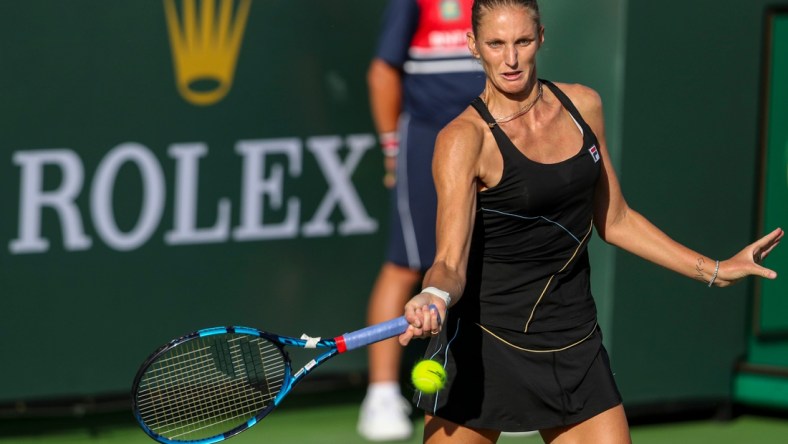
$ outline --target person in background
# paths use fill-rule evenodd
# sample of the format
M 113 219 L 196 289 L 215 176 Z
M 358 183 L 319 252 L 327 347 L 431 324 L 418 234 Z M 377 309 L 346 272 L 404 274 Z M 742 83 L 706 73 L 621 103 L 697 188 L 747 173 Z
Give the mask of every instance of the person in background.
M 439 130 L 466 108 L 469 102 L 480 93 L 484 86 L 484 75 L 480 65 L 471 55 L 466 44 L 466 33 L 471 30 L 470 13 L 471 0 L 390 0 L 384 15 L 377 51 L 368 69 L 368 82 L 371 113 L 384 155 L 385 169 L 384 184 L 391 189 L 391 206 L 387 255 L 375 283 L 369 300 L 367 321 L 370 325 L 402 315 L 403 306 L 423 276 L 423 271 L 432 263 L 435 249 L 435 216 L 436 198 L 431 171 L 431 163 L 436 136 Z M 410 404 L 402 395 L 399 383 L 402 349 L 394 338 L 369 347 L 369 385 L 361 407 L 357 429 L 361 436 L 372 441 L 400 440 L 411 436 L 413 428 L 409 417 Z
M 536 0 L 475 0 L 472 11 L 472 28 L 467 45 L 483 66 L 487 77 L 484 92 L 438 134 L 433 162 L 437 197 L 437 246 L 434 261 L 424 277 L 422 290 L 403 307 L 410 327 L 399 339 L 404 347 L 415 337 L 431 337 L 424 356 L 443 363 L 447 374 L 445 388 L 433 395 L 415 394 L 417 405 L 425 411 L 424 443 L 492 444 L 498 440 L 501 430 L 516 431 L 539 430 L 545 443 L 629 444 L 631 440 L 623 405 L 603 342 L 591 289 L 588 243 L 595 229 L 603 241 L 710 287 L 726 287 L 752 275 L 774 280 L 778 273 L 761 265 L 785 234 L 779 227 L 724 261 L 711 258 L 676 242 L 627 204 L 607 151 L 601 98 L 594 90 L 580 84 L 554 83 L 537 77 L 536 55 L 545 37 Z M 699 227 L 721 221 L 698 221 Z M 723 192 L 716 198 L 724 205 Z

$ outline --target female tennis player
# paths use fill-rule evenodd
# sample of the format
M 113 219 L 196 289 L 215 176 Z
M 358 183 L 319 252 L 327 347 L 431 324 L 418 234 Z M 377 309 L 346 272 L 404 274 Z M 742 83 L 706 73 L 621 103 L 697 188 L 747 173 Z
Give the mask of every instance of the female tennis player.
M 426 411 L 424 443 L 496 443 L 501 430 L 514 431 L 538 430 L 547 443 L 630 443 L 630 434 L 620 395 L 610 369 L 591 294 L 587 246 L 594 227 L 603 240 L 654 263 L 712 286 L 728 286 L 751 274 L 774 280 L 776 273 L 760 264 L 783 237 L 783 229 L 776 229 L 727 260 L 718 261 L 677 243 L 626 204 L 606 147 L 601 99 L 593 89 L 577 84 L 556 84 L 537 78 L 536 55 L 545 38 L 536 0 L 476 0 L 472 8 L 472 28 L 467 44 L 486 72 L 486 85 L 480 97 L 441 131 L 436 142 L 432 168 L 438 196 L 436 257 L 424 280 L 425 290 L 407 302 L 404 313 L 411 326 L 399 339 L 404 346 L 414 337 L 432 337 L 426 356 L 444 362 L 448 376 L 445 389 L 432 396 L 417 395 L 416 402 Z M 426 305 L 437 304 L 444 320 L 442 327 Z

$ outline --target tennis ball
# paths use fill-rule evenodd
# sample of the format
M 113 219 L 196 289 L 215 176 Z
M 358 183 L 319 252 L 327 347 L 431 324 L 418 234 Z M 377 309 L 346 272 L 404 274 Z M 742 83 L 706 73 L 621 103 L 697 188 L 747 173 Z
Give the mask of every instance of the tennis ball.
M 422 392 L 428 394 L 432 394 L 442 389 L 446 381 L 446 373 L 442 365 L 436 361 L 432 360 L 422 360 L 415 365 L 410 376 L 415 387 Z

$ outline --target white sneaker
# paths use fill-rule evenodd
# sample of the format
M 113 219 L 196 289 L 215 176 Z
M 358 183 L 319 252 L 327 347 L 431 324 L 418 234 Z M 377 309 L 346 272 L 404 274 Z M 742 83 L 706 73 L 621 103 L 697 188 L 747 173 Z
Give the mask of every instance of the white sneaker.
M 411 437 L 413 430 L 413 425 L 409 417 L 411 406 L 409 402 L 399 394 L 373 395 L 368 393 L 362 403 L 357 428 L 358 433 L 364 438 L 370 441 L 388 441 L 405 440 Z
M 540 432 L 535 430 L 536 431 L 515 432 L 501 432 L 501 436 L 514 437 L 524 437 L 537 435 Z

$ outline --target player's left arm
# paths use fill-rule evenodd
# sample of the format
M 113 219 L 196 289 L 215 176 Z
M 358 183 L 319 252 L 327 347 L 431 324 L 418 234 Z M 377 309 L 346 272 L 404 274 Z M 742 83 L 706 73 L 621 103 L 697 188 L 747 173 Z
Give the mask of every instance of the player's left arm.
M 716 273 L 714 285 L 723 287 L 730 285 L 747 276 L 754 275 L 772 279 L 777 276 L 775 271 L 763 267 L 761 263 L 783 237 L 783 230 L 779 228 L 746 247 L 729 259 L 720 261 L 718 271 L 716 260 L 693 250 L 671 238 L 642 215 L 630 207 L 625 200 L 606 145 L 602 100 L 595 91 L 581 85 L 566 85 L 567 92 L 597 136 L 602 160 L 601 175 L 595 191 L 594 206 L 595 227 L 603 240 L 672 271 L 708 284 Z

